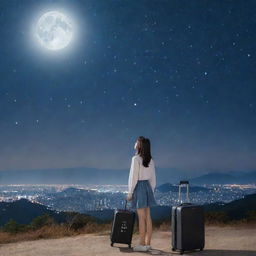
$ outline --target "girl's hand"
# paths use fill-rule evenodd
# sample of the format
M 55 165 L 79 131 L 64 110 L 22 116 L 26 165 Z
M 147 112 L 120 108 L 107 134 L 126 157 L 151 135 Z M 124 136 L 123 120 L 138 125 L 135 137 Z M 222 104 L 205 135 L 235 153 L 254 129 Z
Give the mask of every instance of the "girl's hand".
M 131 201 L 132 199 L 132 194 L 128 194 L 127 199 L 127 201 Z

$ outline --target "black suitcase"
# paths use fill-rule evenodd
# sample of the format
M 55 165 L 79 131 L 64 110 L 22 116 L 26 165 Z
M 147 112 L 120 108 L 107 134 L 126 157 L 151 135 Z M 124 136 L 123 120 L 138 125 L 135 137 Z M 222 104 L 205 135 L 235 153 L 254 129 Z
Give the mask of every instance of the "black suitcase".
M 172 207 L 172 219 L 171 223 L 172 231 L 172 251 L 179 251 L 181 255 L 185 251 L 189 251 L 198 249 L 203 250 L 205 243 L 205 238 L 204 215 L 204 211 L 203 206 L 189 203 L 189 181 L 181 181 L 179 185 L 179 205 Z M 187 203 L 182 203 L 181 198 L 181 187 L 184 183 L 187 188 Z
M 115 209 L 114 214 L 114 219 L 112 223 L 111 234 L 110 233 L 111 247 L 115 243 L 129 244 L 129 248 L 131 248 L 132 238 L 135 220 L 135 212 L 130 210 L 127 210 L 127 200 L 125 200 L 125 209 Z

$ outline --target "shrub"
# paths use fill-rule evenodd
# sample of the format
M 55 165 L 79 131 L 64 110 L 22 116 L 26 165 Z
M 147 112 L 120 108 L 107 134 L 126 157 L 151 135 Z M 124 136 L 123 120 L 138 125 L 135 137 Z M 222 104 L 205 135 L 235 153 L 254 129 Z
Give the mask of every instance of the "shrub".
M 222 211 L 218 212 L 206 212 L 205 215 L 205 221 L 208 223 L 226 223 L 231 220 L 230 219 L 227 213 L 225 212 L 221 212 Z
M 2 230 L 5 232 L 11 233 L 15 234 L 15 233 L 27 231 L 28 229 L 27 225 L 23 224 L 20 224 L 15 221 L 12 219 L 11 219 L 3 226 Z
M 49 214 L 46 214 L 39 216 L 33 219 L 30 225 L 30 228 L 34 230 L 38 229 L 44 226 L 49 226 L 54 224 L 54 220 Z
M 67 220 L 66 218 L 67 224 L 69 229 L 77 230 L 82 228 L 88 224 L 89 222 L 93 222 L 91 217 L 84 214 L 82 214 L 75 212 L 68 212 L 67 215 Z
M 247 217 L 248 221 L 256 221 L 256 210 L 249 210 L 251 211 L 247 211 Z

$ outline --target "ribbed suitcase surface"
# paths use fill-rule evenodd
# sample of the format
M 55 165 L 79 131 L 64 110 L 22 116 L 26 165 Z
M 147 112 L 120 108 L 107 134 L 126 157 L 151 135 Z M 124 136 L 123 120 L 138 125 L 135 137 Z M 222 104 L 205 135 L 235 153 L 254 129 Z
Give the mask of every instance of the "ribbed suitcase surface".
M 178 250 L 181 255 L 184 251 L 188 251 L 198 249 L 203 250 L 205 243 L 205 238 L 204 215 L 204 211 L 202 206 L 189 203 L 184 203 L 177 206 L 172 206 L 172 247 L 173 251 Z M 183 184 L 187 184 L 187 200 L 188 198 L 188 182 L 185 183 L 181 182 L 180 186 Z M 179 200 L 180 198 L 180 188 L 179 190 Z

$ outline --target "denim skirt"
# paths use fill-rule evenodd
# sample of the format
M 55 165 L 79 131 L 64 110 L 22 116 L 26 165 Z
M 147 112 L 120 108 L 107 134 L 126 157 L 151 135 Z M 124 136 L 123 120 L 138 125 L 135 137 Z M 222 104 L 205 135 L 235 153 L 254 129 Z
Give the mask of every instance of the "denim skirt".
M 148 207 L 157 206 L 157 205 L 152 188 L 149 182 L 149 180 L 138 180 L 133 193 L 131 204 L 131 208 L 135 209 L 140 208 Z

